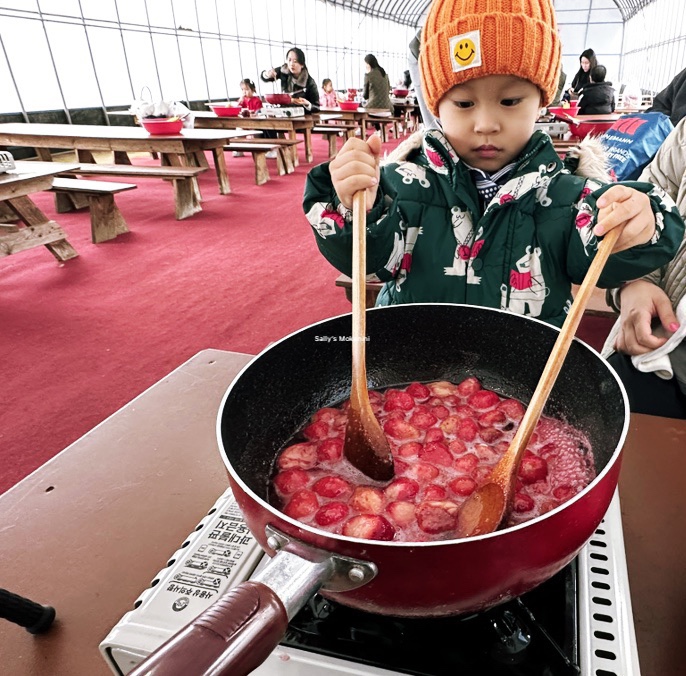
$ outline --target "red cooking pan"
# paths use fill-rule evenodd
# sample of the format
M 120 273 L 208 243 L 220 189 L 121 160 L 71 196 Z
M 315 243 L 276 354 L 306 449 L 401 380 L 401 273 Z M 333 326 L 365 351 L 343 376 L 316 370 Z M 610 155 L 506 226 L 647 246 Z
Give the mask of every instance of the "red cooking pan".
M 627 396 L 617 376 L 595 351 L 577 339 L 573 342 L 544 413 L 563 419 L 583 431 L 591 442 L 597 471 L 595 480 L 566 504 L 529 522 L 479 537 L 422 543 L 370 541 L 334 535 L 291 519 L 270 504 L 270 481 L 276 456 L 316 410 L 346 400 L 350 390 L 350 314 L 304 328 L 268 348 L 247 365 L 228 389 L 218 414 L 218 440 L 233 492 L 251 531 L 272 559 L 258 576 L 230 591 L 131 673 L 140 674 L 246 674 L 258 666 L 278 643 L 289 620 L 316 591 L 342 604 L 371 613 L 411 617 L 440 617 L 485 609 L 525 593 L 552 576 L 574 558 L 602 520 L 617 484 L 622 448 L 629 421 Z M 477 376 L 485 387 L 528 403 L 558 332 L 543 322 L 502 311 L 465 305 L 417 304 L 378 308 L 367 311 L 367 372 L 370 388 L 383 388 L 418 381 L 448 380 L 458 382 L 468 376 Z

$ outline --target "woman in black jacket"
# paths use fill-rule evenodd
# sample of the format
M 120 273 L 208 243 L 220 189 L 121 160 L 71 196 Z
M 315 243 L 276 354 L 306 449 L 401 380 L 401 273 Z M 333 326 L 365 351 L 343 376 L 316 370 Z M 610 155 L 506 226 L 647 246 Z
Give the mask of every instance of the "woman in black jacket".
M 590 70 L 596 66 L 597 66 L 597 59 L 594 50 L 589 48 L 583 51 L 579 57 L 580 67 L 575 75 L 568 93 L 573 96 L 577 96 L 584 85 L 590 84 Z
M 296 46 L 287 51 L 286 62 L 282 66 L 262 71 L 260 80 L 267 82 L 280 81 L 282 93 L 296 93 L 297 95 L 292 97 L 292 102 L 305 108 L 306 112 L 318 112 L 320 107 L 319 89 L 315 81 L 309 73 L 306 65 L 304 52 Z

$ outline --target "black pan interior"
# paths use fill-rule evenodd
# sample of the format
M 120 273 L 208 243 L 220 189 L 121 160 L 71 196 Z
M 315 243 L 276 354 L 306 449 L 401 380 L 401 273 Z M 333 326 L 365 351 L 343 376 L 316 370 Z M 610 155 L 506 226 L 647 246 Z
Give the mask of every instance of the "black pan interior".
M 528 404 L 558 333 L 549 325 L 507 312 L 474 306 L 435 304 L 413 304 L 367 310 L 367 371 L 370 388 L 383 388 L 418 381 L 447 380 L 457 382 L 471 375 L 477 376 L 486 387 Z M 230 387 L 220 414 L 222 448 L 233 468 L 254 493 L 266 499 L 274 459 L 280 450 L 320 407 L 336 405 L 349 396 L 351 373 L 351 315 L 344 315 L 300 330 L 260 354 Z M 545 413 L 563 419 L 582 430 L 591 442 L 598 472 L 610 460 L 619 442 L 627 412 L 623 391 L 609 366 L 582 342 L 574 341 L 548 402 Z

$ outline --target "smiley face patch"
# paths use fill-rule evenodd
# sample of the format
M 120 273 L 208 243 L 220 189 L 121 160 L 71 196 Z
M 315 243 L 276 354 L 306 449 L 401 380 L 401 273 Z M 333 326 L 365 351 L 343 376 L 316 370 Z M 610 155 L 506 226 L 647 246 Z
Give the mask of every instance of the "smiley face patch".
M 483 65 L 482 64 L 481 55 L 480 35 L 480 31 L 476 30 L 449 39 L 450 60 L 452 65 L 453 73 Z

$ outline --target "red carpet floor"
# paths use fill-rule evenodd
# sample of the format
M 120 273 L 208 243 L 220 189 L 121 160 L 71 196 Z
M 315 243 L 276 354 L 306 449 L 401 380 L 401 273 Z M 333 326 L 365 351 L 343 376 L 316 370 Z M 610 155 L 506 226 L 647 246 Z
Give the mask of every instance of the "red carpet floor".
M 212 169 L 200 177 L 204 211 L 184 221 L 175 221 L 171 185 L 160 180 L 140 179 L 137 190 L 122 193 L 116 198 L 132 232 L 98 245 L 91 244 L 89 214 L 85 211 L 55 214 L 52 195 L 44 192 L 35 198 L 39 206 L 62 225 L 80 256 L 61 265 L 42 247 L 0 259 L 0 350 L 3 362 L 0 395 L 3 402 L 0 431 L 0 492 L 3 492 L 198 351 L 209 347 L 255 354 L 272 341 L 313 322 L 351 310 L 342 290 L 333 284 L 338 274 L 320 255 L 300 207 L 305 176 L 310 167 L 303 162 L 293 175 L 279 177 L 271 160 L 272 181 L 262 186 L 254 185 L 252 157 L 235 158 L 226 153 L 233 194 L 220 196 Z M 315 162 L 325 161 L 326 142 L 315 138 Z M 594 343 L 595 329 L 583 338 Z

